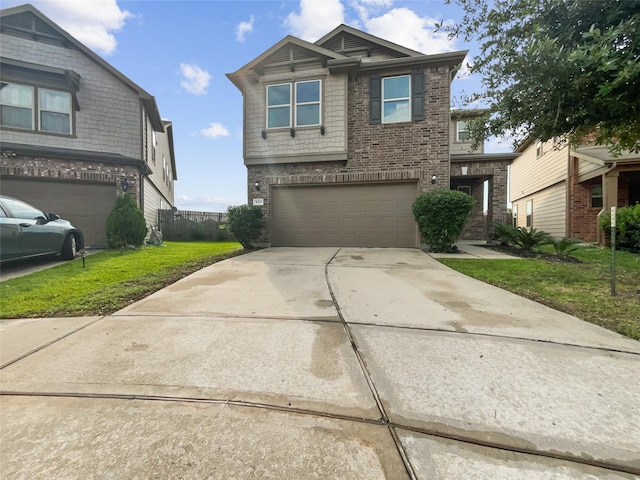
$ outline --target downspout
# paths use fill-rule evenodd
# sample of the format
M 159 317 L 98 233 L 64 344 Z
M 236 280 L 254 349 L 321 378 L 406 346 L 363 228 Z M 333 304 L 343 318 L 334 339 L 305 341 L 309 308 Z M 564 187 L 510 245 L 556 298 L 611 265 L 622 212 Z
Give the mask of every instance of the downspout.
M 617 162 L 614 161 L 611 166 L 611 167 L 606 170 L 602 175 L 603 195 L 603 209 L 598 213 L 597 218 L 597 243 L 599 244 L 601 243 L 602 237 L 600 226 L 600 218 L 603 214 L 607 213 L 607 207 L 610 209 L 611 206 L 607 204 L 606 200 L 608 196 L 605 190 L 606 179 L 606 175 L 617 168 Z M 617 191 L 616 193 L 616 206 L 617 204 Z
M 568 179 L 566 187 L 566 202 L 565 209 L 566 207 L 565 222 L 565 237 L 572 237 L 573 229 L 572 231 L 573 219 L 573 187 L 575 179 L 575 173 L 574 162 L 571 153 L 571 144 L 568 147 L 567 171 L 568 175 Z

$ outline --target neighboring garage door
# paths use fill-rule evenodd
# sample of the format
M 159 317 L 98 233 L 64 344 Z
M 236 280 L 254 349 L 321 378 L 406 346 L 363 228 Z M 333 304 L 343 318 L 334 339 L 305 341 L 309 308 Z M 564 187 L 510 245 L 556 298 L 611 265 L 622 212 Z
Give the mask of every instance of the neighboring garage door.
M 417 183 L 406 183 L 328 185 L 306 186 L 273 186 L 271 193 L 271 208 L 272 246 L 351 246 L 374 247 L 418 247 L 417 230 L 411 207 L 417 195 Z
M 3 195 L 11 196 L 22 200 L 47 213 L 54 213 L 67 220 L 82 231 L 87 246 L 106 246 L 106 234 L 105 225 L 107 217 L 115 204 L 116 194 L 116 186 L 107 184 L 60 182 L 11 178 L 2 176 L 1 190 Z

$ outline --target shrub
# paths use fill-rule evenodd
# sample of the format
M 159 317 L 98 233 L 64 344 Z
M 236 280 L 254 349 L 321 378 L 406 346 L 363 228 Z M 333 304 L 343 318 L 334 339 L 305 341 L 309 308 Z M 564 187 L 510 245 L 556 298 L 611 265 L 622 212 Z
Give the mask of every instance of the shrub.
M 472 197 L 463 192 L 448 190 L 437 190 L 423 194 L 418 197 L 413 204 L 412 209 L 421 237 L 430 249 L 435 252 L 445 252 L 450 250 L 453 244 L 459 237 L 471 213 L 474 201 Z
M 551 244 L 554 248 L 557 255 L 568 256 L 572 252 L 580 248 L 576 245 L 580 243 L 579 240 L 571 238 L 564 237 L 562 238 L 551 238 Z
M 246 249 L 250 249 L 254 248 L 252 241 L 259 237 L 262 229 L 262 208 L 255 206 L 242 205 L 238 206 L 228 206 L 226 226 L 237 241 Z
M 514 245 L 524 251 L 530 251 L 537 247 L 548 244 L 552 242 L 552 238 L 547 232 L 538 230 L 534 228 L 528 230 L 524 227 L 518 227 L 515 232 Z
M 617 218 L 617 222 L 619 233 L 618 245 L 622 247 L 635 250 L 640 249 L 640 204 L 636 203 L 635 205 L 621 208 L 618 211 Z
M 137 246 L 142 245 L 146 236 L 147 232 L 146 222 L 143 214 L 136 204 L 130 194 L 126 193 L 117 198 L 114 206 L 106 221 L 107 244 L 109 248 L 123 248 L 129 245 Z
M 507 224 L 494 223 L 494 232 L 492 236 L 493 240 L 497 241 L 500 245 L 504 245 L 513 246 L 515 243 L 515 238 L 517 234 L 517 228 L 511 225 Z
M 617 230 L 616 241 L 616 248 L 625 248 L 635 250 L 640 249 L 640 204 L 636 203 L 636 205 L 618 208 L 616 218 Z M 602 214 L 599 219 L 599 226 L 605 233 L 607 244 L 610 244 L 611 236 L 611 214 L 608 212 Z

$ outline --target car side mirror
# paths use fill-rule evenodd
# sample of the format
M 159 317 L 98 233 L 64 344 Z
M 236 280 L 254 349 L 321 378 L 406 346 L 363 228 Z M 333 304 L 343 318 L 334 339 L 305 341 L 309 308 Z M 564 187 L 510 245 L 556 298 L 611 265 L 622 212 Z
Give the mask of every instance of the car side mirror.
M 49 213 L 48 216 L 48 220 L 50 221 L 54 221 L 59 219 L 60 217 L 58 215 L 51 213 Z

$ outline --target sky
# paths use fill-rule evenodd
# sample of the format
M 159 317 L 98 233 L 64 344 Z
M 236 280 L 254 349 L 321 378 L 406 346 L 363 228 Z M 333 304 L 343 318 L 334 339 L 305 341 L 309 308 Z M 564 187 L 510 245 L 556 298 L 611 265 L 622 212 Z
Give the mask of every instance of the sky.
M 242 94 L 225 76 L 249 62 L 286 36 L 291 35 L 313 42 L 343 23 L 425 54 L 433 54 L 459 50 L 471 50 L 465 62 L 472 62 L 477 46 L 435 31 L 435 23 L 441 21 L 459 21 L 462 16 L 461 8 L 441 0 L 319 0 L 251 1 L 235 0 L 30 0 L 31 4 L 129 78 L 155 97 L 162 118 L 172 121 L 178 180 L 175 184 L 175 205 L 181 210 L 224 212 L 228 206 L 247 203 L 246 169 L 242 158 Z M 463 108 L 462 97 L 481 88 L 481 81 L 468 73 L 464 66 L 452 84 L 452 107 Z M 485 144 L 485 152 L 511 152 L 511 143 L 490 139 Z M 24 4 L 25 1 L 2 0 L 2 8 Z

